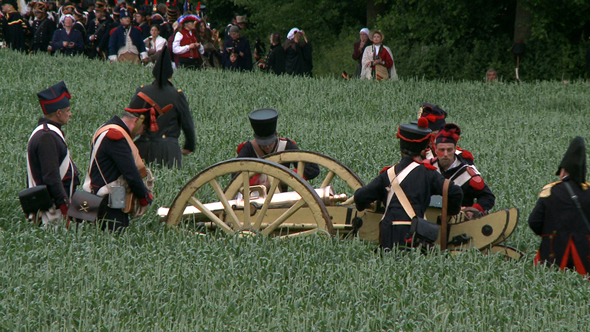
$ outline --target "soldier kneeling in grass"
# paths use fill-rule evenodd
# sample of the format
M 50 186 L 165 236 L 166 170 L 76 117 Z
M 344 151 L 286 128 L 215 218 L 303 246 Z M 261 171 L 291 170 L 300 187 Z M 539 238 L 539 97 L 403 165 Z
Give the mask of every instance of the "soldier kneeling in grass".
M 537 235 L 541 236 L 541 244 L 535 259 L 535 264 L 542 263 L 549 265 L 556 265 L 561 269 L 570 268 L 583 275 L 590 273 L 590 247 L 589 243 L 590 233 L 590 224 L 588 220 L 590 216 L 590 183 L 586 182 L 586 151 L 584 140 L 578 136 L 572 140 L 555 174 L 560 176 L 561 181 L 552 183 L 545 186 L 539 195 L 539 199 L 528 220 L 529 226 Z
M 378 200 L 386 204 L 385 212 L 380 223 L 380 244 L 382 249 L 390 249 L 396 246 L 406 246 L 413 247 L 420 244 L 410 232 L 410 227 L 414 218 L 420 218 L 424 216 L 432 195 L 442 195 L 445 179 L 432 165 L 424 163 L 425 151 L 431 141 L 432 133 L 425 118 L 420 118 L 417 124 L 403 124 L 399 126 L 397 136 L 400 140 L 401 161 L 395 165 L 384 168 L 379 175 L 369 184 L 356 190 L 354 197 L 356 207 L 360 212 L 369 207 L 374 201 Z M 454 215 L 460 212 L 463 195 L 460 187 L 451 182 L 448 185 L 448 215 Z
M 237 158 L 262 158 L 268 154 L 290 150 L 299 150 L 299 148 L 293 140 L 286 138 L 278 137 L 276 129 L 279 112 L 277 110 L 268 108 L 269 109 L 259 109 L 251 112 L 249 116 L 250 122 L 254 132 L 254 139 L 240 144 L 237 149 L 238 154 Z M 309 180 L 313 179 L 319 175 L 320 171 L 318 165 L 313 163 L 307 163 L 305 167 L 303 174 L 304 179 Z M 250 185 L 268 185 L 264 176 L 256 175 L 250 179 Z M 290 167 L 290 164 L 283 164 L 287 167 Z
M 462 210 L 468 220 L 480 217 L 488 213 L 495 203 L 495 196 L 484 181 L 479 172 L 473 164 L 473 160 L 465 157 L 466 154 L 457 154 L 457 143 L 461 134 L 461 130 L 456 124 L 447 123 L 436 136 L 434 144 L 437 157 L 428 160 L 427 162 L 434 166 L 446 179 L 449 179 L 462 188 L 463 194 Z

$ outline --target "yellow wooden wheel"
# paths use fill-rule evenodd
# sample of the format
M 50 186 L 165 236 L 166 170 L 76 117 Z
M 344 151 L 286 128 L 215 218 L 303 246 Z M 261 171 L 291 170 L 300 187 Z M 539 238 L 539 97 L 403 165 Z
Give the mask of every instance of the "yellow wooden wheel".
M 264 159 L 280 164 L 287 163 L 297 163 L 297 174 L 302 177 L 306 164 L 313 163 L 317 164 L 320 168 L 325 168 L 327 172 L 318 188 L 324 188 L 328 186 L 333 186 L 335 177 L 341 179 L 348 187 L 347 189 L 353 192 L 364 185 L 363 181 L 350 169 L 335 159 L 319 153 L 300 150 L 290 150 L 267 155 Z M 242 186 L 242 182 L 238 179 L 234 179 L 225 189 L 225 196 L 229 199 L 234 198 Z M 345 188 L 333 188 L 338 193 Z
M 282 237 L 299 236 L 315 233 L 322 231 L 334 234 L 332 223 L 325 206 L 316 192 L 309 184 L 286 167 L 270 161 L 254 158 L 241 158 L 220 162 L 204 170 L 191 179 L 177 195 L 167 213 L 166 221 L 169 226 L 177 225 L 184 219 L 196 218 L 207 223 L 213 228 L 219 228 L 228 234 L 241 233 L 260 233 L 264 235 L 277 235 Z M 250 178 L 255 174 L 264 174 L 268 177 L 271 189 L 265 199 L 251 200 L 250 194 L 253 190 L 250 186 Z M 238 188 L 245 188 L 243 198 L 229 201 L 221 187 L 220 182 L 232 175 L 237 175 L 233 180 L 240 184 Z M 286 183 L 295 193 L 291 192 L 288 201 L 277 205 L 277 199 L 276 188 L 280 182 Z M 207 189 L 201 190 L 210 186 L 213 190 L 215 198 L 205 199 Z

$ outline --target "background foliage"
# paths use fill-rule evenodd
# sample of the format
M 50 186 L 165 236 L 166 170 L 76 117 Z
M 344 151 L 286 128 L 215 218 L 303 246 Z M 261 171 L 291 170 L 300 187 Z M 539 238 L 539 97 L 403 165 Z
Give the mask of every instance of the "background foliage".
M 589 45 L 590 24 L 587 19 L 590 15 L 590 3 L 582 0 L 505 0 L 495 1 L 473 0 L 434 0 L 430 1 L 410 0 L 327 1 L 293 0 L 270 1 L 258 0 L 225 0 L 206 4 L 211 7 L 210 18 L 218 27 L 223 28 L 231 19 L 231 13 L 248 14 L 250 23 L 245 33 L 253 44 L 254 38 L 259 37 L 266 43 L 271 32 L 280 31 L 284 37 L 293 26 L 305 30 L 314 48 L 314 71 L 316 75 L 338 77 L 344 69 L 349 73 L 354 72 L 355 62 L 351 59 L 353 43 L 358 39 L 359 30 L 367 25 L 371 29 L 380 29 L 385 32 L 385 44 L 392 49 L 398 74 L 404 77 L 415 77 L 431 79 L 455 79 L 482 80 L 488 68 L 495 67 L 503 80 L 510 81 L 515 77 L 516 58 L 512 53 L 517 2 L 530 13 L 531 19 L 528 26 L 529 36 L 525 41 L 527 45 L 525 56 L 521 58 L 520 73 L 521 80 L 557 80 L 587 78 L 584 54 Z M 376 8 L 377 16 L 369 16 L 369 7 Z
M 208 71 L 177 71 L 172 82 L 186 93 L 193 114 L 197 136 L 197 151 L 184 159 L 182 170 L 153 169 L 156 177 L 155 200 L 145 216 L 134 221 L 126 234 L 114 235 L 95 230 L 91 224 L 74 231 L 47 231 L 25 222 L 16 195 L 26 184 L 25 156 L 26 142 L 41 113 L 35 93 L 63 79 L 71 91 L 73 116 L 64 129 L 75 162 L 84 174 L 88 161 L 91 135 L 97 127 L 127 106 L 137 86 L 151 82 L 151 70 L 139 66 L 106 63 L 79 58 L 21 55 L 4 49 L 0 53 L 0 76 L 9 78 L 0 88 L 0 155 L 0 211 L 0 331 L 100 331 L 123 330 L 139 331 L 236 330 L 326 331 L 423 330 L 584 330 L 590 322 L 590 294 L 587 281 L 576 273 L 532 266 L 532 258 L 540 241 L 525 224 L 542 186 L 557 179 L 553 174 L 572 137 L 580 134 L 588 143 L 590 99 L 587 82 L 540 82 L 519 84 L 405 79 L 395 82 L 346 81 L 327 78 L 296 78 L 247 73 Z M 200 237 L 182 228 L 168 229 L 157 220 L 156 208 L 169 205 L 182 187 L 195 174 L 214 163 L 234 157 L 237 144 L 253 137 L 246 115 L 259 107 L 276 107 L 280 112 L 278 133 L 295 140 L 303 149 L 321 152 L 341 161 L 368 183 L 383 166 L 396 163 L 400 155 L 395 135 L 398 124 L 415 119 L 421 101 L 438 103 L 463 130 L 460 146 L 474 152 L 476 165 L 497 197 L 496 209 L 518 206 L 521 214 L 518 227 L 508 242 L 528 254 L 522 261 L 504 261 L 500 256 L 483 256 L 475 251 L 452 257 L 442 254 L 395 253 L 381 257 L 373 253 L 374 246 L 360 241 L 314 238 L 280 242 L 272 239 L 242 239 L 222 236 Z

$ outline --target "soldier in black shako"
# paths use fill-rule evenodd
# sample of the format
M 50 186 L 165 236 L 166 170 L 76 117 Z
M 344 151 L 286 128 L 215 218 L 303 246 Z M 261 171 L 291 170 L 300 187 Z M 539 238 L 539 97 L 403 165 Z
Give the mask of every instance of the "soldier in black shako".
M 299 150 L 299 148 L 293 140 L 287 138 L 279 137 L 276 129 L 279 112 L 275 109 L 269 108 L 253 110 L 249 115 L 249 119 L 254 132 L 254 139 L 240 144 L 237 149 L 238 158 L 262 158 L 268 154 L 290 150 Z M 312 180 L 320 174 L 319 165 L 313 163 L 306 164 L 303 174 L 305 180 Z M 261 184 L 268 185 L 267 181 L 265 177 L 258 174 L 250 178 L 250 185 L 257 185 Z M 290 168 L 290 163 L 284 164 L 283 165 Z
M 442 195 L 445 179 L 432 165 L 423 163 L 425 152 L 431 140 L 432 132 L 428 127 L 428 121 L 424 118 L 420 118 L 417 124 L 403 124 L 398 127 L 397 136 L 400 140 L 401 161 L 395 165 L 384 168 L 379 175 L 369 184 L 355 191 L 354 200 L 358 210 L 362 211 L 378 200 L 386 204 L 386 209 L 380 224 L 380 246 L 384 249 L 390 249 L 396 246 L 415 246 L 414 239 L 409 233 L 412 220 L 410 214 L 420 217 L 424 216 L 432 195 Z M 463 195 L 460 187 L 451 182 L 448 189 L 448 215 L 454 215 L 460 212 Z M 393 191 L 390 173 L 394 174 L 413 211 L 406 211 L 397 195 L 391 195 L 389 191 Z

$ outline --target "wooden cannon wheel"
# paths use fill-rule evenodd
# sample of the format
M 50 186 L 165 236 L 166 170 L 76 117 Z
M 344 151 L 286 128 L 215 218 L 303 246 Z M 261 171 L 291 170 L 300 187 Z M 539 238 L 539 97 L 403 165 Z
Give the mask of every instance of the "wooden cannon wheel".
M 328 170 L 327 174 L 323 179 L 319 188 L 323 188 L 332 184 L 336 176 L 346 183 L 353 192 L 365 184 L 352 170 L 335 159 L 319 153 L 300 150 L 290 150 L 271 154 L 264 157 L 264 159 L 280 164 L 285 163 L 297 163 L 297 174 L 302 178 L 306 163 L 313 163 Z M 242 182 L 236 179 L 228 185 L 225 190 L 225 196 L 229 199 L 234 198 L 241 188 Z M 343 188 L 335 188 L 340 191 Z
M 281 232 L 284 236 L 298 236 L 315 233 L 319 230 L 324 230 L 330 234 L 334 234 L 331 220 L 325 206 L 316 192 L 307 182 L 286 167 L 270 161 L 254 158 L 241 158 L 224 161 L 213 165 L 202 171 L 190 180 L 176 196 L 168 212 L 166 221 L 169 226 L 177 225 L 183 218 L 184 209 L 188 206 L 194 206 L 216 226 L 228 234 L 240 232 L 246 233 L 250 232 L 271 235 L 275 234 L 279 228 L 284 229 L 286 225 L 297 225 L 298 230 Z M 239 188 L 246 188 L 245 193 L 250 193 L 249 177 L 258 174 L 266 174 L 270 181 L 270 192 L 260 207 L 250 205 L 250 195 L 246 194 L 243 199 L 244 203 L 242 211 L 237 211 L 228 201 L 227 197 L 222 190 L 219 182 L 222 178 L 236 174 L 234 181 Z M 280 182 L 285 183 L 302 197 L 288 208 L 278 209 L 269 209 L 272 198 Z M 216 201 L 220 201 L 223 206 L 223 213 L 215 213 L 208 209 L 202 201 L 197 197 L 201 188 L 211 185 L 217 197 Z M 282 213 L 270 213 L 280 211 Z

